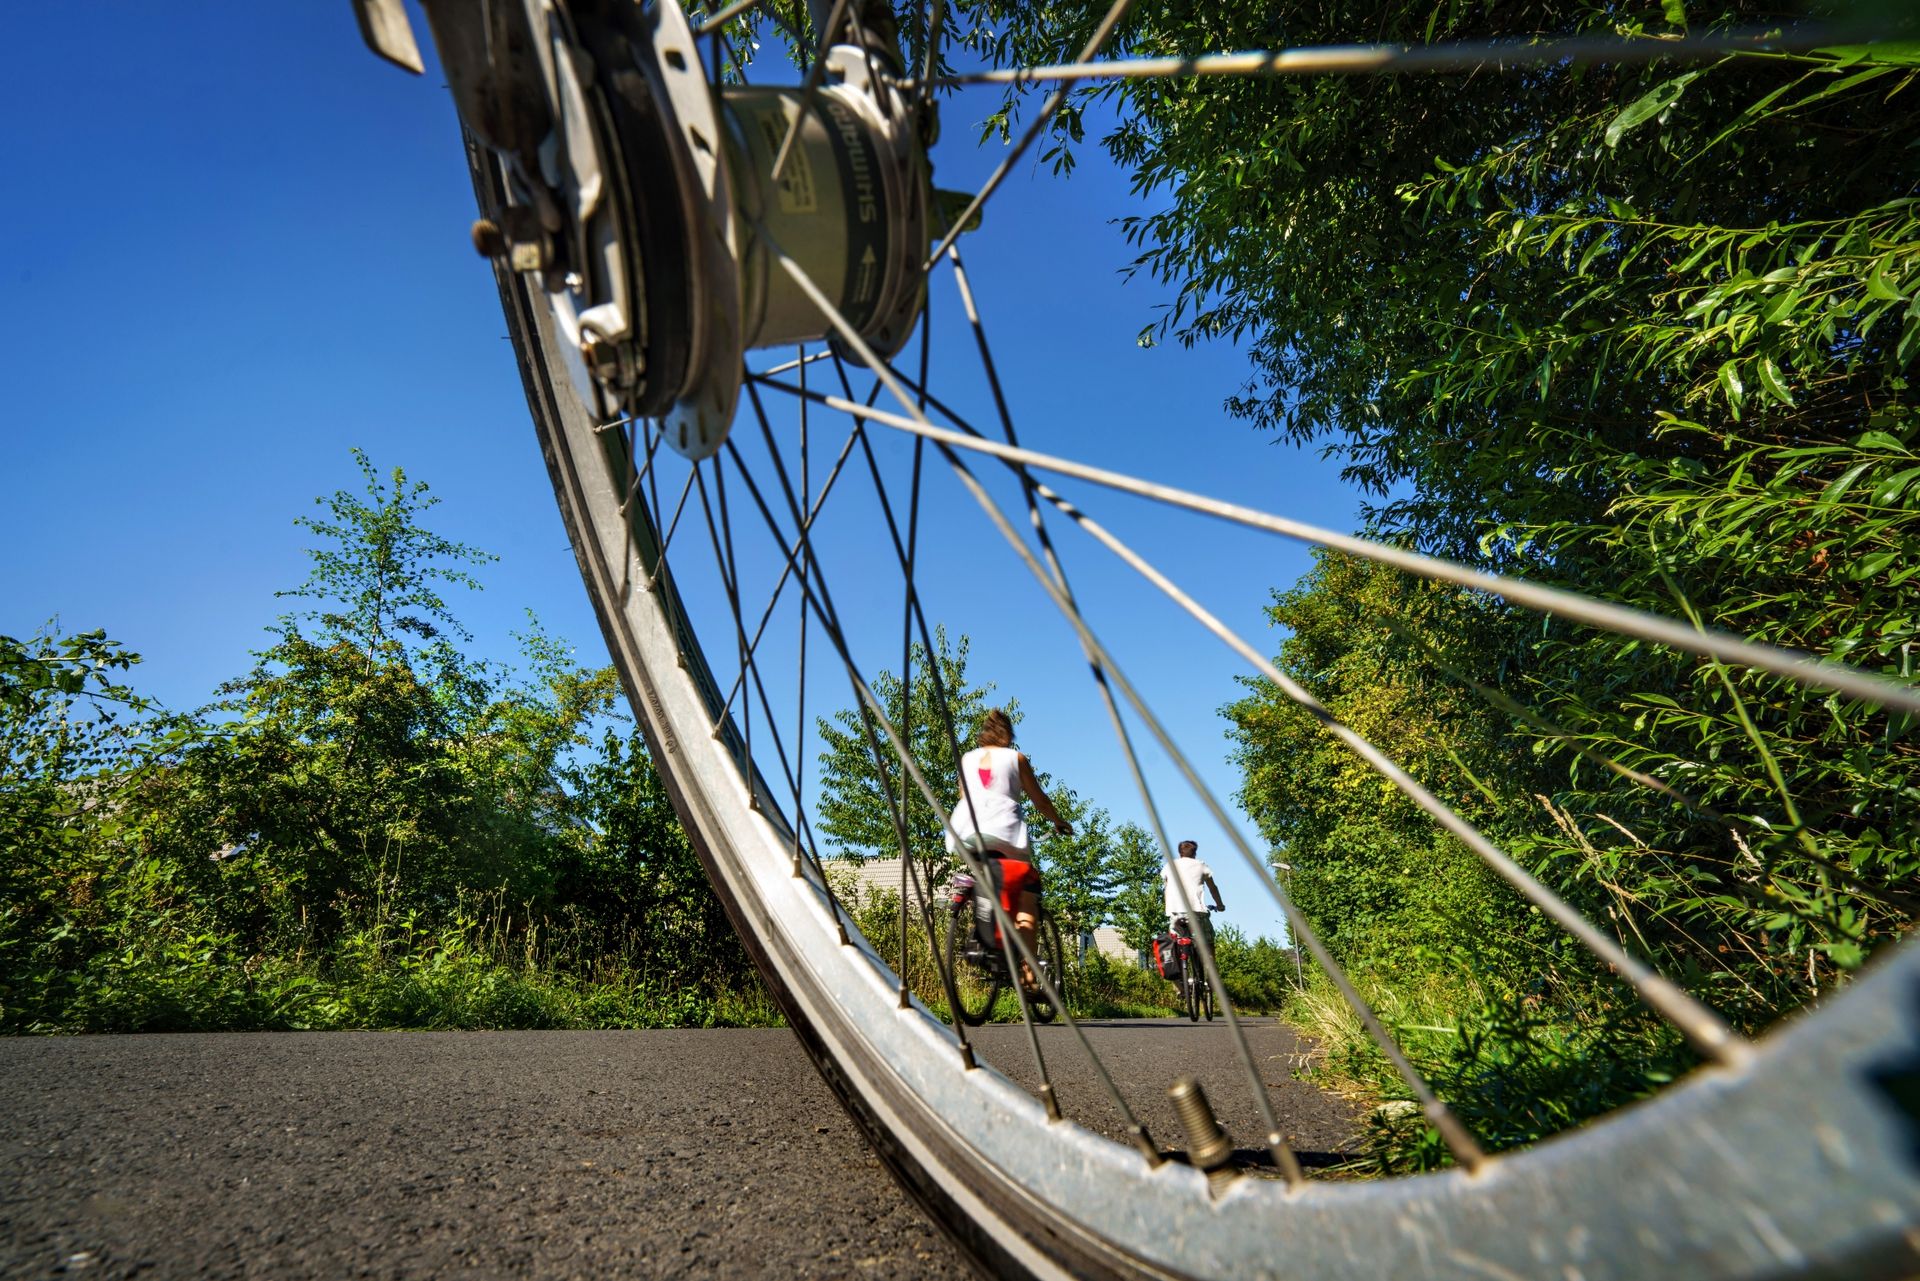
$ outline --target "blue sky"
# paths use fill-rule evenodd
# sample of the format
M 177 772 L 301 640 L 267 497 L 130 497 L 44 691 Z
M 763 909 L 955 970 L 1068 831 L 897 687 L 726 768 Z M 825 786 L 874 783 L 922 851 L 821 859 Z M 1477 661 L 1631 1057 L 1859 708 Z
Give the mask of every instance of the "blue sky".
M 0 92 L 13 146 L 1 330 L 0 631 L 103 628 L 146 657 L 136 683 L 171 706 L 195 707 L 240 672 L 306 566 L 296 525 L 318 495 L 356 483 L 352 446 L 433 485 L 440 531 L 498 554 L 483 594 L 453 602 L 485 655 L 508 659 L 528 608 L 591 663 L 603 660 L 599 636 L 547 485 L 488 270 L 467 243 L 473 205 L 452 104 L 437 75 L 409 78 L 364 51 L 348 3 L 120 5 L 91 11 L 83 41 L 67 11 L 29 7 L 14 15 Z M 1068 181 L 1023 164 L 962 244 L 1025 444 L 1346 530 L 1360 505 L 1329 463 L 1230 421 L 1220 408 L 1246 367 L 1231 346 L 1139 348 L 1134 338 L 1166 291 L 1118 274 L 1131 255 L 1113 220 L 1142 207 L 1095 149 Z M 1125 820 L 1143 817 L 1070 631 L 951 482 L 935 490 L 930 474 L 923 581 L 936 618 L 974 638 L 974 671 L 1026 707 L 1022 744 L 1034 760 Z M 1218 706 L 1235 696 L 1239 662 L 1083 537 L 1058 534 L 1088 614 L 1224 799 L 1235 786 Z M 1059 485 L 1265 650 L 1277 643 L 1260 614 L 1272 588 L 1292 583 L 1309 563 L 1303 548 L 1070 484 Z M 898 665 L 898 579 L 871 533 L 871 506 L 851 497 L 836 513 L 829 573 L 866 659 Z M 1277 935 L 1279 915 L 1156 754 L 1148 756 L 1174 840 L 1191 834 L 1221 873 L 1232 923 Z M 936 387 L 986 426 L 991 413 L 949 278 L 934 282 Z M 991 89 L 947 106 L 935 180 L 948 188 L 977 187 L 1001 153 L 972 147 Z M 845 683 L 809 687 L 810 706 L 843 705 Z M 906 442 L 880 439 L 884 466 L 905 467 Z

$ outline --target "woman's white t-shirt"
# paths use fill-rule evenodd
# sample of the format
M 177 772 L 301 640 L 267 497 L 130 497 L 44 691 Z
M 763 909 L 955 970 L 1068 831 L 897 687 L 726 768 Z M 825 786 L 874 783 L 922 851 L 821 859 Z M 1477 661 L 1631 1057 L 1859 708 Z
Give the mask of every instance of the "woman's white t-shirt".
M 982 747 L 966 752 L 961 759 L 962 792 L 952 812 L 952 826 L 961 838 L 980 837 L 978 844 L 992 851 L 1024 859 L 1031 857 L 1030 835 L 1023 814 L 1024 792 L 1020 783 L 1019 752 L 1007 747 Z M 945 840 L 950 853 L 959 853 L 952 833 Z

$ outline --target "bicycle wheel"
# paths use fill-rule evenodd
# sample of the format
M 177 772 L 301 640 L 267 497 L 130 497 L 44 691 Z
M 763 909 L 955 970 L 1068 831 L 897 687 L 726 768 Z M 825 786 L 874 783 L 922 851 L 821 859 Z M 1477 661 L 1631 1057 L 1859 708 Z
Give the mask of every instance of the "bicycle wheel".
M 1065 954 L 1057 924 L 1051 914 L 1043 909 L 1037 928 L 1037 954 L 1041 973 L 1051 980 L 1051 985 L 1064 1001 L 1070 1001 Z M 1052 1023 L 1060 1012 L 1043 986 L 1032 1000 L 1032 1013 L 1035 1020 L 1042 1023 Z
M 1196 973 L 1198 967 L 1196 958 L 1189 955 L 1183 968 L 1183 1004 L 1186 1015 L 1190 1022 L 1198 1022 L 1200 1015 L 1200 993 L 1203 979 Z
M 979 1026 L 989 1018 L 1002 987 L 1000 967 L 996 964 L 974 965 L 965 955 L 974 942 L 974 917 L 969 909 L 947 912 L 945 958 L 955 1012 L 968 1026 Z
M 1215 1015 L 1214 999 L 1211 985 L 1203 982 L 1202 987 L 1203 1013 L 1206 1021 L 1211 1022 Z
M 1004 1276 L 1764 1276 L 1799 1270 L 1837 1276 L 1900 1275 L 1916 1264 L 1911 1234 L 1920 1222 L 1911 1112 L 1889 1102 L 1920 1066 L 1920 1037 L 1908 1015 L 1920 997 L 1920 951 L 1893 954 L 1813 1016 L 1718 1055 L 1718 1064 L 1648 1102 L 1567 1138 L 1443 1173 L 1377 1184 L 1314 1184 L 1295 1193 L 1262 1179 L 1214 1185 L 1201 1169 L 1161 1164 L 1136 1124 L 1136 1151 L 1076 1125 L 1058 1125 L 1051 1095 L 1043 1102 L 978 1062 L 960 1031 L 911 1001 L 895 967 L 853 926 L 812 852 L 806 791 L 795 782 L 770 711 L 756 724 L 747 714 L 757 693 L 765 706 L 721 484 L 746 485 L 770 528 L 783 490 L 792 532 L 785 535 L 783 583 L 798 579 L 802 619 L 812 618 L 845 664 L 876 754 L 889 747 L 904 799 L 909 781 L 938 810 L 938 797 L 878 698 L 870 698 L 807 543 L 811 498 L 803 452 L 783 454 L 770 430 L 764 462 L 732 449 L 725 435 L 740 385 L 739 352 L 767 337 L 792 342 L 805 327 L 790 293 L 770 299 L 767 282 L 783 273 L 831 323 L 835 357 L 857 358 L 897 398 L 900 413 L 802 388 L 798 402 L 1016 467 L 1026 502 L 1056 509 L 1113 550 L 1034 477 L 1043 468 L 1216 514 L 1193 497 L 936 426 L 887 362 L 916 303 L 918 283 L 853 271 L 838 297 L 811 286 L 807 253 L 843 266 L 865 262 L 837 243 L 781 249 L 788 228 L 758 220 L 783 207 L 765 181 L 790 140 L 826 120 L 854 141 L 808 160 L 817 182 L 789 187 L 789 205 L 836 197 L 832 175 L 889 152 L 896 121 L 882 119 L 864 143 L 865 101 L 899 91 L 861 65 L 861 48 L 837 59 L 835 86 L 779 99 L 790 111 L 723 124 L 692 31 L 671 0 L 647 10 L 645 31 L 622 29 L 583 60 L 557 59 L 543 74 L 606 76 L 552 91 L 552 115 L 578 124 L 582 161 L 597 130 L 613 130 L 594 175 L 625 196 L 619 166 L 669 155 L 650 199 L 665 191 L 693 229 L 672 246 L 709 287 L 681 300 L 674 280 L 635 271 L 624 283 L 634 314 L 599 310 L 618 272 L 558 276 L 523 189 L 537 171 L 513 155 L 499 129 L 468 147 L 482 211 L 491 225 L 529 238 L 495 260 L 498 281 L 539 438 L 589 593 L 655 761 L 718 895 L 820 1072 L 902 1183 L 987 1271 Z M 688 607 L 685 557 L 668 560 L 687 497 L 697 484 L 732 619 Z M 1159 728 L 1079 613 L 1061 578 L 1049 588 L 1106 687 L 1123 698 L 1158 739 Z M 1625 627 L 1617 616 L 1494 578 L 1466 580 L 1575 621 Z M 611 243 L 682 234 L 619 201 L 575 204 L 583 218 L 620 220 Z M 1648 1002 L 1689 1031 L 1712 1033 L 1692 1007 L 1625 957 L 1619 964 Z M 1316 532 L 1314 539 L 1437 577 L 1450 571 L 1413 554 Z M 659 462 L 679 449 L 692 463 L 678 509 L 652 495 Z M 1341 973 L 1278 886 L 1271 886 L 1299 937 L 1330 976 Z M 578 34 L 552 18 L 563 6 L 529 5 L 530 21 L 568 50 Z M 676 315 L 687 341 L 657 363 L 644 358 Z M 604 107 L 607 94 L 639 93 L 651 110 L 630 117 Z M 1632 626 L 1675 646 L 1703 644 L 1685 627 Z M 1542 908 L 1612 964 L 1605 937 Z M 1898 690 L 1869 682 L 1854 691 L 1885 706 L 1907 706 Z M 660 366 L 691 371 L 673 387 L 642 385 Z M 1425 1112 L 1453 1141 L 1444 1104 L 1422 1093 Z M 761 183 L 734 218 L 728 183 Z M 1792 666 L 1749 649 L 1714 651 L 1730 660 Z M 1298 529 L 1240 508 L 1227 514 L 1263 528 Z M 772 372 L 747 381 L 756 414 Z M 912 164 L 865 167 L 896 184 Z M 783 457 L 800 463 L 799 502 Z M 617 130 L 654 131 L 643 148 Z M 730 690 L 715 664 L 740 668 Z M 1044 583 L 1048 570 L 1030 553 L 1025 562 Z M 951 915 L 945 959 L 956 964 Z

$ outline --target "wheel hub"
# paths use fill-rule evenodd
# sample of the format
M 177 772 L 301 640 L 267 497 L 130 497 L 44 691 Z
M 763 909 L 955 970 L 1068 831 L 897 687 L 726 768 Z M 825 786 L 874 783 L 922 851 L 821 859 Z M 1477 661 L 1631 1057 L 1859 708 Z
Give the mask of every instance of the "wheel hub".
M 475 243 L 498 267 L 536 280 L 566 340 L 565 365 L 579 395 L 608 421 L 621 416 L 658 418 L 670 447 L 699 460 L 723 444 L 736 409 L 746 351 L 840 337 L 833 325 L 778 260 L 776 245 L 813 281 L 865 343 L 884 356 L 895 353 L 909 337 L 924 296 L 920 259 L 928 242 L 929 173 L 918 115 L 880 74 L 897 57 L 892 49 L 840 42 L 827 52 L 817 88 L 712 85 L 702 67 L 698 43 L 678 0 L 522 0 L 518 6 L 481 5 L 474 0 L 426 0 L 428 16 L 465 124 L 499 158 L 509 199 L 475 226 Z M 777 183 L 771 175 L 789 129 L 795 135 Z

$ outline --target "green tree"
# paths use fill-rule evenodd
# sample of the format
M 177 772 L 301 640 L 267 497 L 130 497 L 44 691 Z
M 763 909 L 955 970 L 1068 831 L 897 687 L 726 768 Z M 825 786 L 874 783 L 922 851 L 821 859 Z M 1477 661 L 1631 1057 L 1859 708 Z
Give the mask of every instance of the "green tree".
M 33 1027 L 62 1003 L 101 923 L 95 899 L 115 867 L 104 829 L 119 804 L 126 774 L 136 761 L 148 705 L 125 683 L 124 676 L 141 658 L 99 631 L 60 636 L 52 625 L 25 639 L 0 636 L 0 1028 Z
M 921 793 L 900 770 L 897 756 L 876 721 L 863 726 L 862 710 L 850 706 L 816 721 L 820 740 L 820 796 L 815 812 L 821 834 L 828 839 L 830 853 L 854 857 L 896 856 L 901 847 L 894 820 L 896 809 L 904 815 L 908 850 L 944 882 L 947 862 L 942 824 Z M 949 806 L 957 790 L 958 756 L 941 714 L 936 685 L 924 645 L 911 646 L 912 680 L 904 684 L 897 673 L 881 670 L 869 682 L 889 721 L 900 731 L 929 783 Z M 944 627 L 935 629 L 935 658 L 960 753 L 972 749 L 974 729 L 982 714 L 992 706 L 993 684 L 973 685 L 967 671 L 969 644 L 965 635 L 950 647 Z M 1020 717 L 1017 700 L 1002 705 L 1017 727 Z M 877 767 L 868 734 L 882 753 Z
M 1249 1011 L 1277 1011 L 1283 1008 L 1295 989 L 1295 973 L 1291 951 L 1264 937 L 1249 941 L 1242 929 L 1230 924 L 1222 924 L 1217 927 L 1215 938 L 1216 961 L 1229 996 L 1237 1009 Z
M 653 972 L 721 990 L 736 990 L 754 983 L 753 965 L 718 901 L 637 729 L 622 735 L 606 730 L 599 754 L 580 771 L 579 809 L 584 823 L 576 853 L 555 888 L 555 899 L 595 925 L 599 951 L 628 951 L 646 957 Z
M 613 671 L 580 665 L 565 646 L 530 621 L 517 667 L 474 661 L 443 589 L 478 586 L 469 570 L 490 559 L 427 528 L 433 498 L 398 471 L 384 477 L 357 454 L 366 488 L 325 500 L 329 518 L 302 522 L 318 538 L 310 580 L 292 594 L 312 607 L 281 619 L 251 672 L 223 688 L 224 701 L 189 717 L 165 714 L 143 702 L 121 679 L 137 658 L 97 633 L 0 641 L 0 1030 L 174 1030 L 303 1026 L 645 1026 L 771 1017 L 746 960 L 631 724 L 615 732 Z
M 1128 947 L 1140 953 L 1149 947 L 1152 937 L 1165 927 L 1162 869 L 1165 865 L 1163 854 L 1150 834 L 1138 824 L 1127 821 L 1114 830 L 1110 863 L 1114 886 L 1110 920 L 1120 931 Z
M 1042 870 L 1045 900 L 1072 952 L 1077 950 L 1072 940 L 1110 921 L 1117 882 L 1113 864 L 1115 832 L 1108 811 L 1085 800 L 1071 787 L 1055 782 L 1050 775 L 1038 779 L 1061 815 L 1074 829 L 1070 837 L 1044 830 L 1045 823 L 1034 822 L 1035 863 Z
M 1538 943 L 1531 915 L 1489 871 L 1378 773 L 1265 678 L 1243 678 L 1248 694 L 1226 708 L 1243 780 L 1239 801 L 1291 867 L 1291 894 L 1336 953 L 1356 960 L 1377 955 L 1449 954 L 1462 940 L 1472 940 L 1483 966 L 1505 940 L 1529 953 Z M 1513 646 L 1510 619 L 1466 593 L 1418 582 L 1377 565 L 1323 552 L 1305 581 L 1274 598 L 1269 620 L 1288 631 L 1277 660 L 1340 720 L 1380 747 L 1463 816 L 1504 839 L 1545 823 L 1532 794 L 1544 787 L 1535 758 L 1517 752 L 1505 719 L 1448 673 L 1489 678 Z
M 573 752 L 589 744 L 588 727 L 609 710 L 618 689 L 610 670 L 580 668 L 535 623 L 522 638 L 529 670 L 522 680 L 467 656 L 460 643 L 470 639 L 442 593 L 446 587 L 480 588 L 471 571 L 493 558 L 431 531 L 423 522 L 438 500 L 399 469 L 384 477 L 356 450 L 365 489 L 320 500 L 329 515 L 298 522 L 318 537 L 307 582 L 283 594 L 312 604 L 281 619 L 249 674 L 225 685 L 215 720 L 152 781 L 142 807 L 143 839 L 198 877 L 242 881 L 252 892 L 221 897 L 231 913 L 223 924 L 264 947 L 329 946 L 356 913 L 415 910 L 442 917 L 464 890 L 500 890 L 512 901 L 547 904 L 579 821 L 566 782 Z M 207 854 L 232 850 L 235 864 L 207 869 Z

